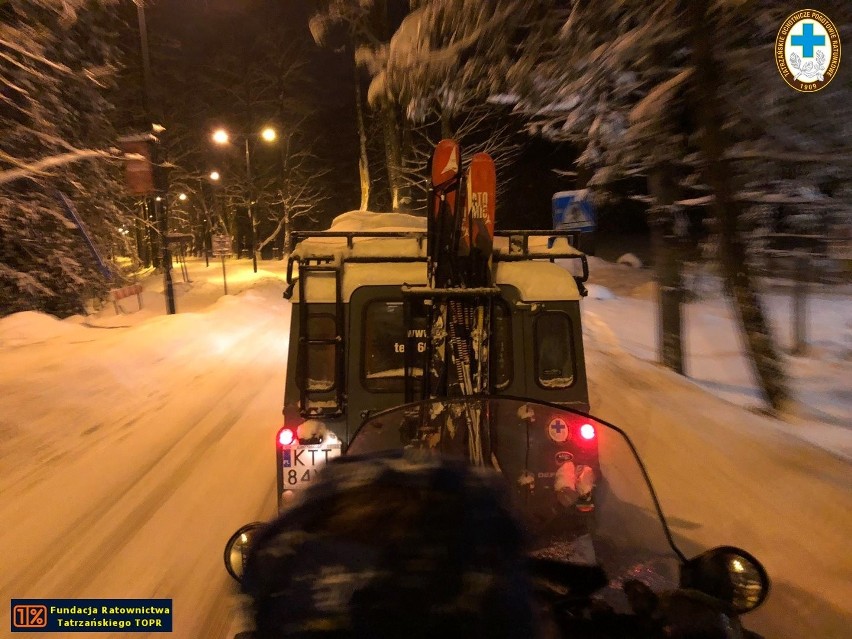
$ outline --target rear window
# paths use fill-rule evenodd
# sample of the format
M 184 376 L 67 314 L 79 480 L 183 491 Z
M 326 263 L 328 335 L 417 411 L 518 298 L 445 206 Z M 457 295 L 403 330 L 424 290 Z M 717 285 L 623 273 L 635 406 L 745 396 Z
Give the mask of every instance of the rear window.
M 426 305 L 421 301 L 411 300 L 410 328 L 406 337 L 403 328 L 405 324 L 403 301 L 372 301 L 365 307 L 362 364 L 362 379 L 365 389 L 376 392 L 404 392 L 406 357 L 406 349 L 413 349 L 410 362 L 415 392 L 419 389 L 426 364 L 428 337 Z M 490 363 L 491 384 L 498 390 L 508 387 L 512 380 L 513 364 L 511 333 L 511 311 L 503 301 L 494 302 Z
M 415 379 L 422 379 L 427 341 L 426 316 L 422 303 L 413 302 L 411 312 L 412 316 L 408 336 L 405 335 L 405 307 L 402 301 L 374 301 L 366 305 L 364 313 L 364 329 L 362 367 L 362 377 L 365 388 L 378 392 L 404 392 L 404 386 L 407 348 L 415 349 L 410 361 L 412 374 Z
M 566 388 L 572 385 L 574 380 L 574 364 L 572 334 L 572 324 L 570 318 L 566 313 L 559 311 L 544 311 L 536 316 L 534 325 L 536 354 L 535 361 L 537 383 L 542 387 L 548 389 L 559 389 Z

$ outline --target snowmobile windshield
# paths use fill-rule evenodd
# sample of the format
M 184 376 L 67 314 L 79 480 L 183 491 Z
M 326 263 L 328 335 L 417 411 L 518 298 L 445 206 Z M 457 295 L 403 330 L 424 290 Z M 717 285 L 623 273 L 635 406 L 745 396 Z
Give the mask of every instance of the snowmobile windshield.
M 433 400 L 409 404 L 378 413 L 366 420 L 353 438 L 346 454 L 357 455 L 404 449 L 464 458 L 473 465 L 490 467 L 503 474 L 518 502 L 532 556 L 603 567 L 611 585 L 598 594 L 606 598 L 624 597 L 620 587 L 626 579 L 638 579 L 657 591 L 677 588 L 682 555 L 673 544 L 644 467 L 627 435 L 615 426 L 561 406 L 522 399 L 503 397 L 475 397 Z

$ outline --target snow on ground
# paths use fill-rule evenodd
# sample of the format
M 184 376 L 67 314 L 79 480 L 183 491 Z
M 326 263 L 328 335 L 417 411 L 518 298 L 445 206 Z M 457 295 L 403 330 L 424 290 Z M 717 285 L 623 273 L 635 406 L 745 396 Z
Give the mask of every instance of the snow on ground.
M 249 260 L 228 262 L 229 297 L 222 297 L 221 263 L 189 260 L 191 283 L 176 282 L 178 316 L 164 316 L 161 279 L 146 279 L 143 310 L 117 316 L 110 305 L 81 325 L 78 318 L 64 321 L 30 314 L 0 320 L 0 353 L 0 544 L 7 549 L 0 578 L 0 597 L 161 597 L 174 599 L 176 638 L 224 637 L 234 591 L 221 560 L 223 544 L 239 525 L 275 513 L 273 435 L 278 426 L 288 346 L 289 303 L 282 299 L 284 262 L 261 262 L 261 273 L 252 274 Z M 652 363 L 653 325 L 646 272 L 592 261 L 593 282 L 607 287 L 583 302 L 591 399 L 593 411 L 627 429 L 645 459 L 677 539 L 689 553 L 718 544 L 741 545 L 765 562 L 774 583 L 767 606 L 746 618 L 747 625 L 772 637 L 844 637 L 852 623 L 848 533 L 852 528 L 852 494 L 848 461 L 790 435 L 818 423 L 781 422 L 740 407 L 754 403 L 750 378 L 728 333 L 730 322 L 723 305 L 709 301 L 689 307 L 692 380 L 679 377 Z M 819 422 L 846 446 L 848 415 L 848 356 L 839 350 L 843 323 L 850 315 L 844 304 L 829 298 L 814 316 L 813 360 L 793 359 L 806 410 L 834 416 Z M 1 608 L 0 627 L 8 627 L 9 608 Z M 821 398 L 835 390 L 837 400 L 820 406 Z M 128 311 L 137 305 L 132 297 L 121 302 Z
M 618 295 L 591 294 L 583 304 L 584 337 L 592 412 L 626 428 L 646 462 L 677 540 L 689 555 L 714 545 L 733 544 L 749 550 L 765 563 L 774 585 L 766 606 L 744 618 L 747 625 L 771 637 L 846 637 L 852 622 L 852 557 L 848 550 L 848 535 L 852 527 L 852 397 L 849 335 L 852 297 L 824 292 L 813 297 L 809 320 L 809 355 L 786 360 L 799 406 L 798 413 L 781 421 L 753 411 L 760 403 L 754 379 L 744 357 L 729 305 L 716 295 L 686 306 L 687 379 L 656 365 L 655 287 L 647 272 L 592 259 L 590 282 Z M 783 347 L 790 347 L 789 299 L 779 292 L 766 297 L 767 308 Z
M 22 312 L 0 319 L 0 347 L 4 348 L 42 342 L 58 336 L 80 333 L 81 329 L 75 322 L 63 322 L 52 316 L 41 313 L 30 312 Z
M 852 487 L 849 462 L 787 434 L 774 419 L 747 411 L 658 366 L 635 358 L 609 342 L 609 333 L 591 330 L 587 340 L 586 360 L 589 377 L 592 412 L 623 427 L 632 438 L 647 467 L 676 540 L 688 557 L 719 545 L 735 545 L 750 551 L 766 566 L 773 587 L 765 606 L 743 618 L 747 627 L 775 639 L 806 637 L 842 639 L 852 625 L 852 557 L 848 549 L 848 536 L 852 526 Z
M 253 274 L 248 260 L 228 263 L 230 296 L 222 298 L 221 263 L 190 261 L 193 283 L 176 283 L 178 315 L 165 316 L 161 279 L 148 278 L 143 311 L 116 316 L 111 304 L 88 322 L 97 328 L 68 323 L 76 330 L 61 335 L 45 315 L 34 321 L 26 345 L 2 347 L 0 357 L 0 543 L 15 552 L 5 552 L 0 587 L 3 601 L 15 597 L 161 597 L 174 599 L 176 637 L 223 637 L 233 590 L 222 564 L 222 549 L 230 534 L 243 523 L 273 515 L 275 507 L 271 433 L 278 428 L 288 342 L 289 304 L 280 297 L 285 284 L 275 272 Z M 15 315 L 0 321 L 3 333 L 34 317 Z M 0 613 L 0 627 L 9 627 L 7 606 Z M 39 326 L 47 326 L 40 339 L 35 339 Z M 136 307 L 132 298 L 124 307 Z
M 833 292 L 823 288 L 810 296 L 808 311 L 808 352 L 803 356 L 787 356 L 786 360 L 796 404 L 793 414 L 776 424 L 784 431 L 812 442 L 848 459 L 852 459 L 852 354 L 852 296 L 846 291 Z M 717 291 L 719 287 L 704 283 L 707 298 L 684 306 L 684 329 L 686 340 L 686 372 L 693 383 L 739 406 L 758 410 L 763 404 L 754 375 L 745 356 L 732 306 Z M 583 306 L 584 322 L 587 330 L 607 333 L 611 347 L 650 362 L 657 361 L 656 289 L 649 272 L 590 258 L 591 292 Z M 763 298 L 781 348 L 788 352 L 793 344 L 791 298 L 785 290 L 774 290 Z M 599 291 L 603 287 L 615 297 Z

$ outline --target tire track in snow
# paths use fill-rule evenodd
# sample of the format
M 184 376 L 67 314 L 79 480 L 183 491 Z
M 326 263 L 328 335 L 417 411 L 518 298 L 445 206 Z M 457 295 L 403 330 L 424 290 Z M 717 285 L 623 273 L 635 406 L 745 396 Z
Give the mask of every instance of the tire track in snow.
M 179 430 L 176 434 L 159 445 L 156 451 L 141 468 L 118 485 L 111 487 L 104 495 L 77 517 L 57 530 L 53 539 L 42 544 L 42 552 L 21 571 L 11 577 L 3 586 L 4 591 L 14 593 L 33 587 L 56 570 L 66 571 L 69 562 L 62 560 L 72 555 L 74 550 L 91 544 L 91 531 L 96 530 L 101 521 L 112 521 L 115 511 L 122 509 L 122 504 L 135 489 L 145 489 L 144 480 L 157 470 L 174 450 L 183 447 L 186 442 L 207 436 L 199 433 L 198 426 L 211 416 L 217 414 L 232 395 L 238 398 L 244 394 L 240 385 L 231 384 L 215 403 L 204 397 L 195 399 L 200 405 L 196 407 L 184 430 Z M 274 316 L 248 329 L 232 347 L 240 349 L 245 341 L 258 353 L 263 353 L 267 347 L 264 341 L 255 339 L 258 330 L 265 333 L 278 318 Z M 188 449 L 182 460 L 194 467 L 199 462 L 191 462 L 197 451 L 193 446 L 184 446 Z M 221 424 L 218 428 L 220 439 L 237 420 L 237 416 L 228 416 L 224 429 Z M 156 501 L 145 499 L 141 510 L 150 516 L 156 509 Z M 86 568 L 97 564 L 83 563 L 81 572 L 89 582 L 96 574 Z M 261 369 L 254 373 L 252 381 L 264 379 L 268 372 Z M 79 587 L 85 583 L 79 579 L 70 579 L 63 585 Z M 149 407 L 145 414 L 155 418 L 160 411 Z M 128 527 L 123 525 L 120 529 L 125 536 L 133 531 Z M 182 373 L 178 369 L 172 377 L 180 378 Z M 243 375 L 240 380 L 244 383 L 249 382 Z M 209 450 L 211 442 L 204 449 Z M 115 549 L 109 548 L 110 555 Z M 139 523 L 138 517 L 132 521 Z
M 226 572 L 223 562 L 221 573 L 221 579 L 205 615 L 199 616 L 204 620 L 195 636 L 213 639 L 233 639 L 232 630 L 242 629 L 242 625 L 237 617 L 244 613 L 242 596 L 238 594 L 238 586 Z M 270 481 L 268 490 L 263 497 L 262 504 L 273 503 L 277 501 L 275 481 Z
M 187 446 L 188 450 L 169 465 L 177 465 L 177 471 L 164 477 L 151 489 L 145 487 L 146 495 L 130 512 L 121 519 L 121 524 L 104 538 L 94 545 L 94 550 L 81 556 L 79 560 L 83 566 L 101 566 L 103 571 L 109 569 L 109 557 L 118 555 L 125 546 L 132 541 L 134 535 L 141 527 L 183 484 L 186 480 L 205 460 L 207 454 L 215 444 L 219 442 L 224 435 L 238 424 L 241 411 L 233 410 L 220 419 L 209 434 L 205 435 L 199 447 Z M 59 590 L 76 592 L 97 578 L 99 571 L 85 573 L 81 571 L 60 583 Z M 144 486 L 146 478 L 153 473 L 158 464 L 152 464 L 140 477 L 136 486 Z M 187 438 L 182 438 L 178 445 L 184 444 Z M 91 545 L 90 540 L 84 540 L 84 544 Z M 110 513 L 105 513 L 104 518 L 108 517 Z

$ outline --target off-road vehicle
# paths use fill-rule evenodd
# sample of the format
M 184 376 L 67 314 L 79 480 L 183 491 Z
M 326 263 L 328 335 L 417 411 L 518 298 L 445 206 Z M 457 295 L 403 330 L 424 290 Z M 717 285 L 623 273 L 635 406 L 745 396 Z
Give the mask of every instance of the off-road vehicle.
M 422 398 L 432 335 L 429 324 L 430 310 L 448 295 L 427 286 L 426 219 L 407 215 L 354 212 L 338 217 L 329 231 L 295 233 L 287 270 L 288 296 L 292 303 L 288 363 L 283 407 L 284 423 L 277 436 L 278 496 L 285 503 L 289 491 L 302 489 L 327 460 L 344 452 L 356 429 L 370 414 Z M 583 411 L 589 410 L 580 310 L 588 268 L 585 255 L 570 246 L 576 235 L 569 231 L 495 231 L 493 265 L 495 295 L 487 296 L 480 291 L 457 291 L 452 295 L 486 298 L 490 319 L 488 386 L 482 392 L 554 402 Z M 572 426 L 559 422 L 540 425 L 549 430 L 557 460 L 559 444 L 573 438 L 594 437 L 594 433 L 570 432 Z M 597 446 L 589 446 L 589 458 L 574 460 L 596 469 Z

